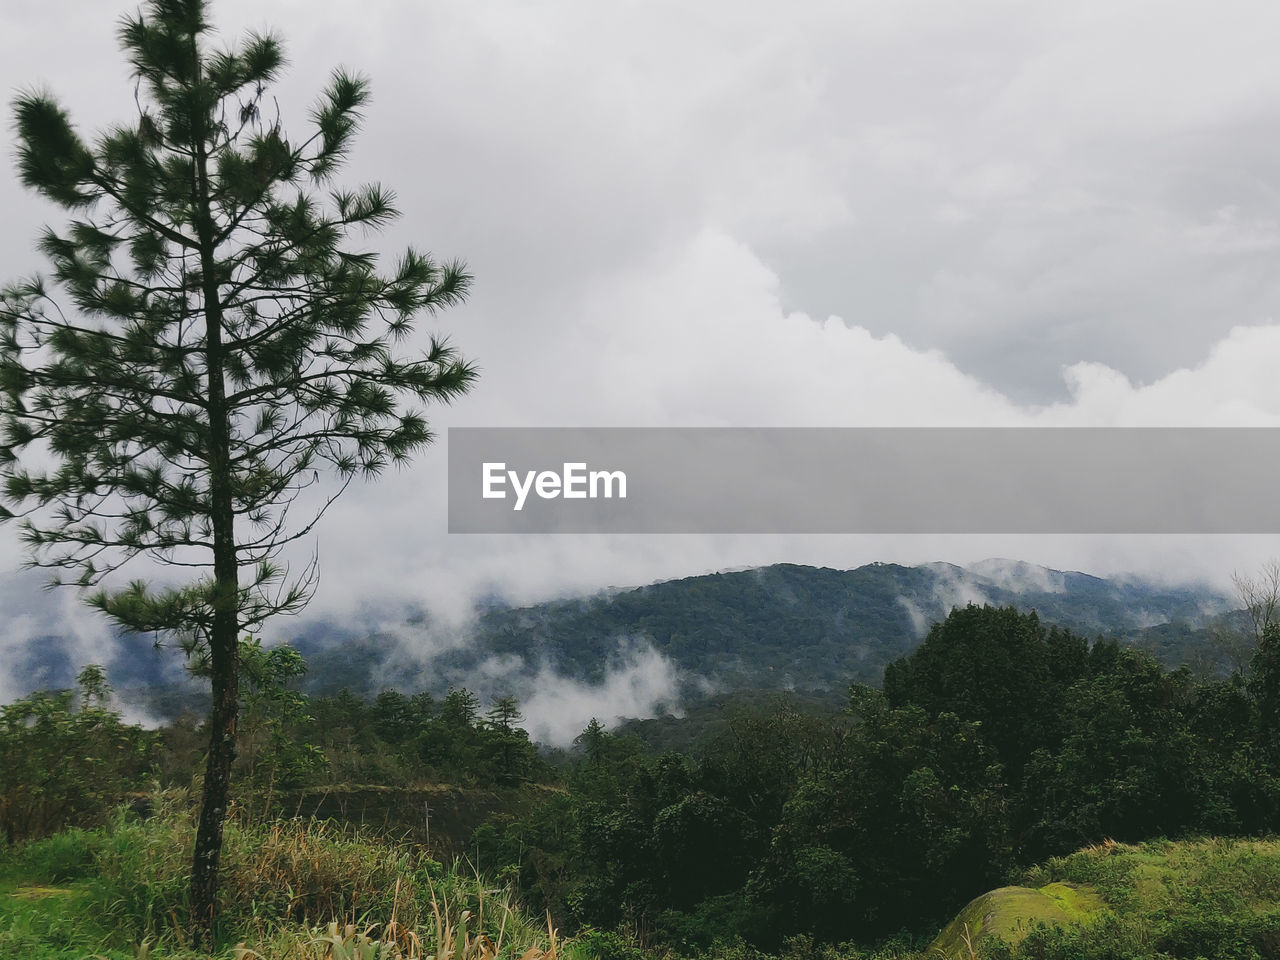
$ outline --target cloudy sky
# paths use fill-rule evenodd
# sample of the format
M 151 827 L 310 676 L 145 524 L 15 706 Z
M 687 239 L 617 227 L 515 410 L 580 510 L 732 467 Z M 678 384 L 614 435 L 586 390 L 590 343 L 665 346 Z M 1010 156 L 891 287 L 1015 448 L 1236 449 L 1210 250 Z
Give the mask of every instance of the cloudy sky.
M 220 0 L 213 13 L 227 41 L 249 28 L 273 28 L 285 39 L 292 66 L 273 92 L 288 130 L 297 130 L 329 70 L 340 64 L 369 74 L 375 92 L 346 180 L 379 180 L 396 190 L 404 218 L 383 236 L 363 241 L 392 253 L 408 242 L 470 263 L 475 294 L 435 322 L 484 372 L 472 396 L 436 413 L 435 426 L 1280 425 L 1280 58 L 1274 56 L 1280 5 L 1252 0 L 1203 5 L 1111 0 L 1062 4 L 938 0 L 754 2 L 403 0 Z M 1099 573 L 1123 571 L 1220 581 L 1280 551 L 1274 538 L 450 537 L 445 531 L 444 442 L 406 471 L 345 497 L 318 536 L 324 580 L 315 610 L 343 615 L 413 601 L 462 617 L 476 593 L 500 592 L 519 600 L 782 560 L 847 567 L 872 560 L 970 562 L 993 554 Z M 0 89 L 52 88 L 86 133 L 131 114 L 133 90 L 113 35 L 124 5 L 85 0 L 8 0 L 0 14 Z M 39 268 L 30 240 L 57 212 L 17 187 L 10 147 L 0 179 L 0 260 L 6 280 Z M 12 531 L 0 532 L 0 566 L 13 570 L 21 559 Z

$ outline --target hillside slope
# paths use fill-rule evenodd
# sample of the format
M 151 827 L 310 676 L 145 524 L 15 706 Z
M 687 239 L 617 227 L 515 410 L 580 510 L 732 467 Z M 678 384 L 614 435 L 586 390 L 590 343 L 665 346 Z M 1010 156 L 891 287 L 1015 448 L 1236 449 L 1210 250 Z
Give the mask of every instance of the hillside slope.
M 924 956 L 971 960 L 970 946 L 982 954 L 1013 958 L 1198 958 L 1230 960 L 1280 956 L 1280 842 L 1214 838 L 1195 841 L 1158 841 L 1137 846 L 1109 843 L 1088 848 L 1068 857 L 1057 858 L 1029 872 L 1023 885 L 995 889 L 969 903 L 926 949 Z

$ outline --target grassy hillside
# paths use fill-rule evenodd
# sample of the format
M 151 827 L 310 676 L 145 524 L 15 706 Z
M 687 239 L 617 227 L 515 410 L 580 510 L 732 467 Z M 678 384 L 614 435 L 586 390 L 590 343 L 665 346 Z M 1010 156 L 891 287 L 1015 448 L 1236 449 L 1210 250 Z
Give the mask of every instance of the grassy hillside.
M 924 957 L 970 960 L 972 947 L 978 956 L 1075 960 L 1146 958 L 1205 958 L 1209 960 L 1246 960 L 1280 956 L 1280 841 L 1213 839 L 1180 842 L 1160 841 L 1135 846 L 1111 843 L 1091 847 L 1068 857 L 1054 859 L 1028 872 L 1024 885 L 995 889 L 968 904 L 925 951 Z
M 1036 889 L 1024 886 L 1006 886 L 983 894 L 965 907 L 930 946 L 926 953 L 954 960 L 967 960 L 971 950 L 985 938 L 994 938 L 1010 944 L 1019 943 L 1037 923 L 1055 926 L 1078 925 L 1095 918 L 1107 905 L 1092 887 L 1055 882 Z
M 281 793 L 275 807 L 283 813 L 309 820 L 331 820 L 385 836 L 395 836 L 421 845 L 437 858 L 446 859 L 466 854 L 468 843 L 475 829 L 492 818 L 526 816 L 548 796 L 558 792 L 558 788 L 533 784 L 488 790 L 434 784 L 410 788 L 376 785 L 314 787 Z
M 241 729 L 237 805 L 230 815 L 221 888 L 222 956 L 405 960 L 429 945 L 439 960 L 532 960 L 552 947 L 548 924 L 574 937 L 569 953 L 604 960 L 936 959 L 1043 960 L 1245 960 L 1280 956 L 1280 743 L 1280 628 L 1265 631 L 1246 673 L 1215 681 L 1165 669 L 1140 651 L 1054 629 L 1015 609 L 967 606 L 934 626 L 920 648 L 888 670 L 882 690 L 854 686 L 845 712 L 810 702 L 739 703 L 703 720 L 708 736 L 691 756 L 660 751 L 593 721 L 555 763 L 536 753 L 509 697 L 485 713 L 477 696 L 458 688 L 437 702 L 429 693 L 272 699 L 250 689 Z M 200 730 L 188 721 L 152 733 L 123 723 L 86 668 L 81 693 L 40 694 L 0 710 L 0 957 L 126 957 L 147 943 L 164 955 L 182 957 L 193 824 L 182 791 L 199 778 Z M 142 788 L 154 801 L 122 814 L 114 805 Z M 673 721 L 654 725 L 650 742 L 677 740 Z M 482 869 L 441 865 L 458 851 Z
M 584 960 L 675 956 L 666 950 L 654 953 L 616 934 L 587 931 L 575 941 L 559 940 L 543 922 L 525 914 L 511 896 L 468 870 L 443 867 L 412 846 L 364 837 L 323 824 L 288 822 L 229 828 L 225 863 L 223 958 L 230 960 L 503 960 Z M 998 888 L 972 901 L 925 950 L 889 946 L 869 953 L 851 945 L 817 948 L 804 936 L 785 945 L 781 960 L 820 955 L 825 960 L 974 960 L 1262 960 L 1280 955 L 1280 841 L 1206 840 L 1098 845 L 1029 870 L 1022 885 Z M 68 960 L 72 958 L 187 960 L 209 956 L 186 948 L 181 933 L 190 824 L 186 814 L 173 807 L 140 822 L 123 813 L 101 830 L 71 830 L 0 855 L 0 956 L 27 960 Z M 767 955 L 727 941 L 713 946 L 700 960 L 773 960 Z
M 221 870 L 219 951 L 213 956 L 246 960 L 405 960 L 428 956 L 438 960 L 486 960 L 499 955 L 531 960 L 555 960 L 561 947 L 545 920 L 527 916 L 507 891 L 464 867 L 445 867 L 414 845 L 374 838 L 326 823 L 295 821 L 241 825 L 233 819 L 228 826 Z M 90 957 L 111 960 L 192 960 L 210 955 L 189 949 L 183 936 L 192 830 L 191 815 L 182 804 L 173 804 L 141 822 L 124 811 L 102 829 L 69 831 L 0 852 L 0 957 L 16 960 L 66 960 Z

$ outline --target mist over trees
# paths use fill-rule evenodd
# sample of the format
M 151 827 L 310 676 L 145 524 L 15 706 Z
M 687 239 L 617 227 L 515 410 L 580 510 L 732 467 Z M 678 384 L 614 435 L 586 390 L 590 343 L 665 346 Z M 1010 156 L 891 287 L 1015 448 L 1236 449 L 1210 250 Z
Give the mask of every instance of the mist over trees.
M 636 736 L 590 721 L 571 750 L 538 750 L 520 725 L 521 704 L 508 694 L 484 703 L 464 687 L 442 696 L 386 690 L 369 699 L 348 692 L 310 698 L 296 690 L 298 661 L 289 651 L 254 648 L 247 661 L 264 682 L 274 673 L 291 692 L 280 696 L 271 682 L 248 690 L 236 766 L 236 803 L 257 818 L 319 814 L 370 823 L 438 852 L 464 853 L 474 868 L 510 883 L 533 914 L 549 913 L 557 930 L 589 937 L 615 930 L 600 949 L 621 949 L 632 942 L 691 955 L 739 940 L 761 951 L 782 951 L 788 942 L 877 944 L 930 938 L 972 899 L 1037 864 L 1100 844 L 1137 844 L 1159 838 L 1266 837 L 1280 828 L 1280 752 L 1275 731 L 1280 714 L 1280 635 L 1268 628 L 1246 671 L 1214 679 L 1159 665 L 1148 653 L 1104 639 L 1090 640 L 1012 608 L 967 606 L 934 625 L 921 647 L 891 665 L 882 690 L 854 683 L 841 711 L 781 694 L 762 694 L 692 720 L 687 752 L 655 748 Z M 93 803 L 12 823 L 15 836 L 43 834 L 74 817 L 99 817 L 147 775 L 180 786 L 198 766 L 202 750 L 194 717 L 148 734 L 114 720 L 91 673 L 82 694 L 44 695 L 10 706 L 0 718 L 0 750 L 47 758 L 62 749 L 96 750 L 78 739 L 92 717 L 103 749 L 117 741 L 135 746 L 95 762 Z M 1235 956 L 1206 949 L 1212 916 L 1167 934 L 1209 956 Z M 0 776 L 4 811 L 35 807 L 17 782 Z M 1250 943 L 1268 943 L 1268 924 L 1228 921 Z M 5 724 L 10 714 L 50 718 L 32 726 Z M 19 779 L 35 775 L 29 764 L 16 766 Z

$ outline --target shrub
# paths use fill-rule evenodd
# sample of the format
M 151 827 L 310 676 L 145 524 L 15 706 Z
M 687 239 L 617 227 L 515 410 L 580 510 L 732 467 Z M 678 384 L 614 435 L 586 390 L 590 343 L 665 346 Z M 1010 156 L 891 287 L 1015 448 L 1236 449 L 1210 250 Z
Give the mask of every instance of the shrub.
M 26 881 L 38 883 L 58 883 L 92 876 L 95 857 L 102 840 L 102 832 L 72 828 L 40 840 L 17 847 L 11 856 Z
M 89 666 L 79 675 L 80 695 L 77 703 L 72 692 L 38 693 L 0 708 L 0 829 L 10 844 L 50 835 L 68 825 L 84 826 L 105 820 L 129 790 L 136 788 L 149 774 L 157 736 L 122 722 L 119 713 L 108 708 L 110 692 L 100 668 Z

